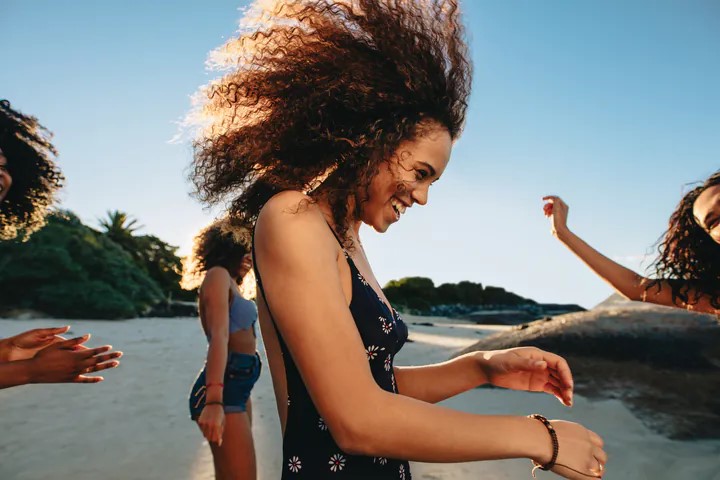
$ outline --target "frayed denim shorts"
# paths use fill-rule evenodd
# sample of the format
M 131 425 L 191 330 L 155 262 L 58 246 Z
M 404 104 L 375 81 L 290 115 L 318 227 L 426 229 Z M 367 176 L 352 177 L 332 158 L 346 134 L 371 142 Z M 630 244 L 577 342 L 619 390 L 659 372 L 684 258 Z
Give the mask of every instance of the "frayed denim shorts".
M 229 352 L 224 377 L 223 400 L 225 413 L 237 413 L 246 412 L 247 402 L 250 397 L 251 391 L 260 376 L 262 364 L 257 351 L 254 355 Z M 192 420 L 197 420 L 205 405 L 206 391 L 206 366 L 200 372 L 190 392 L 189 402 L 190 416 Z

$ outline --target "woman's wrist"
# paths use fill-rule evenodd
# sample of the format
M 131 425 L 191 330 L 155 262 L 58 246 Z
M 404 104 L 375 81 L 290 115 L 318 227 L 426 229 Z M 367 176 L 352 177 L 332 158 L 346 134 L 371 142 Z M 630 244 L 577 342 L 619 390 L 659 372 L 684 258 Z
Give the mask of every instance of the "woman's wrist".
M 554 233 L 557 239 L 564 243 L 568 240 L 572 233 L 566 224 L 565 225 L 554 228 Z
M 533 461 L 544 466 L 551 461 L 553 457 L 553 443 L 550 435 L 544 424 L 537 420 L 529 417 L 524 419 L 527 424 L 529 444 L 530 451 L 528 457 Z
M 477 377 L 476 383 L 478 386 L 483 385 L 489 383 L 489 379 L 487 374 L 488 354 L 490 352 L 482 351 L 476 351 L 471 354 L 472 356 L 473 362 L 476 367 L 476 371 Z
M 9 362 L 10 353 L 12 350 L 12 343 L 11 338 L 4 338 L 0 340 L 0 363 Z

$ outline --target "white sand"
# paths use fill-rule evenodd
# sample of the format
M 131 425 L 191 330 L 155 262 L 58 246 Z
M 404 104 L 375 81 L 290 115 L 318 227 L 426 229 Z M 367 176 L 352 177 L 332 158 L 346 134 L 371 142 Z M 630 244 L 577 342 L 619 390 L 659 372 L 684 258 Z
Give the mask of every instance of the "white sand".
M 104 372 L 107 381 L 94 385 L 34 385 L 0 390 L 0 480 L 72 479 L 163 480 L 203 480 L 213 478 L 210 452 L 197 428 L 188 418 L 187 393 L 205 356 L 205 341 L 195 319 L 139 319 L 119 322 L 72 321 L 74 334 L 93 333 L 90 345 L 109 343 L 126 354 L 119 369 Z M 720 480 L 720 441 L 677 442 L 668 440 L 649 431 L 618 401 L 591 401 L 576 397 L 574 408 L 567 409 L 546 395 L 482 389 L 477 389 L 445 402 L 449 406 L 471 412 L 490 414 L 523 414 L 541 412 L 550 417 L 580 421 L 605 437 L 609 454 L 608 479 L 669 480 Z M 412 342 L 407 344 L 397 359 L 398 364 L 421 364 L 445 360 L 453 352 L 469 345 L 492 329 L 439 319 L 407 317 L 406 321 L 433 321 L 434 327 L 410 325 Z M 257 447 L 260 479 L 279 479 L 281 438 L 269 372 L 265 370 L 253 394 L 255 415 L 254 430 Z M 492 480 L 529 478 L 529 460 L 438 465 L 415 463 L 412 468 L 414 479 L 475 479 Z M 57 320 L 0 320 L 0 338 L 28 329 L 65 324 Z M 558 478 L 540 471 L 538 478 Z

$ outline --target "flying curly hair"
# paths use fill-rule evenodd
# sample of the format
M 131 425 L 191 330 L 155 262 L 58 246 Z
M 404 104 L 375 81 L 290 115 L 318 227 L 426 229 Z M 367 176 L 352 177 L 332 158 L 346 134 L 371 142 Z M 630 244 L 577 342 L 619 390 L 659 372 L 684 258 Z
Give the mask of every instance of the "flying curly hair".
M 12 239 L 20 235 L 26 238 L 45 224 L 45 218 L 54 202 L 57 192 L 62 186 L 64 177 L 55 163 L 57 152 L 50 140 L 52 134 L 33 117 L 25 115 L 13 109 L 7 100 L 0 100 L 0 149 L 7 160 L 7 166 L 12 180 L 12 184 L 4 200 L 0 202 L 0 240 Z
M 439 127 L 447 129 L 453 141 L 461 134 L 470 93 L 471 69 L 457 0 L 267 0 L 254 3 L 241 21 L 240 35 L 213 52 L 209 62 L 226 73 L 199 91 L 196 112 L 205 129 L 194 142 L 194 160 L 190 177 L 197 197 L 206 204 L 229 203 L 229 211 L 253 224 L 261 208 L 272 195 L 285 189 L 306 192 L 314 202 L 322 198 L 331 205 L 337 234 L 345 238 L 351 217 L 357 218 L 371 182 L 381 163 L 393 157 L 399 145 Z
M 707 295 L 713 308 L 720 309 L 720 247 L 696 221 L 693 214 L 693 206 L 699 195 L 709 188 L 720 184 L 720 170 L 711 176 L 701 185 L 694 188 L 684 195 L 676 209 L 669 219 L 669 227 L 659 242 L 658 247 L 659 256 L 653 265 L 656 272 L 656 279 L 648 283 L 646 290 L 652 287 L 660 288 L 662 279 L 669 282 L 672 292 L 673 302 L 682 305 L 691 305 L 697 302 L 701 295 Z M 690 291 L 695 291 L 696 295 L 691 295 Z
M 189 290 L 198 287 L 202 280 L 203 275 L 210 269 L 217 266 L 222 267 L 232 273 L 236 270 L 242 261 L 244 255 L 250 253 L 252 240 L 251 229 L 243 225 L 235 219 L 231 220 L 226 216 L 215 221 L 197 234 L 193 242 L 192 253 L 183 260 L 183 277 L 181 281 L 182 288 Z

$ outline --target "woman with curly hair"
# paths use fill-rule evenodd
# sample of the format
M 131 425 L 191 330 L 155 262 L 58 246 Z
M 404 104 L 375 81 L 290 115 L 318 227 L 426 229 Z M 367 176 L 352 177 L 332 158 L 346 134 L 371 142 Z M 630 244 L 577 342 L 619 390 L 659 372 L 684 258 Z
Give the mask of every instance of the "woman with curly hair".
M 362 222 L 383 233 L 414 204 L 427 205 L 429 186 L 440 177 L 448 163 L 452 145 L 462 131 L 470 88 L 471 71 L 456 0 L 258 1 L 244 16 L 240 35 L 217 50 L 214 59 L 227 73 L 201 91 L 199 112 L 203 114 L 206 128 L 195 144 L 193 179 L 199 197 L 210 205 L 229 200 L 231 213 L 254 223 L 254 255 L 260 321 L 283 431 L 283 479 L 367 478 L 380 479 L 410 479 L 409 461 L 452 462 L 524 457 L 567 478 L 600 477 L 607 458 L 600 437 L 578 424 L 537 418 L 475 415 L 433 405 L 486 382 L 512 389 L 549 392 L 568 405 L 572 400 L 572 376 L 563 358 L 534 348 L 468 354 L 442 364 L 399 368 L 393 362 L 409 334 L 405 323 L 388 302 L 372 271 L 359 236 Z
M 551 217 L 553 234 L 594 271 L 624 297 L 630 300 L 647 302 L 705 313 L 720 315 L 720 171 L 713 174 L 701 185 L 694 188 L 684 195 L 669 220 L 669 226 L 658 246 L 659 256 L 654 264 L 655 278 L 644 277 L 607 258 L 591 247 L 569 229 L 567 225 L 568 207 L 563 200 L 556 196 L 545 196 L 544 212 L 546 216 Z
M 45 225 L 45 218 L 64 179 L 54 160 L 57 153 L 50 141 L 51 133 L 41 125 L 35 117 L 25 115 L 13 109 L 7 100 L 0 100 L 0 241 L 15 238 L 19 232 L 27 236 Z
M 250 479 L 256 476 L 255 454 L 251 428 L 251 412 L 250 393 L 260 374 L 261 362 L 256 350 L 255 324 L 257 319 L 257 309 L 254 303 L 240 295 L 239 286 L 247 287 L 252 280 L 248 274 L 252 268 L 250 249 L 251 235 L 249 229 L 234 225 L 226 218 L 215 222 L 200 232 L 195 239 L 192 254 L 184 272 L 183 284 L 184 288 L 194 288 L 202 276 L 199 291 L 199 307 L 201 324 L 209 344 L 206 364 L 199 374 L 191 390 L 189 401 L 191 418 L 195 420 L 211 447 L 217 479 Z

